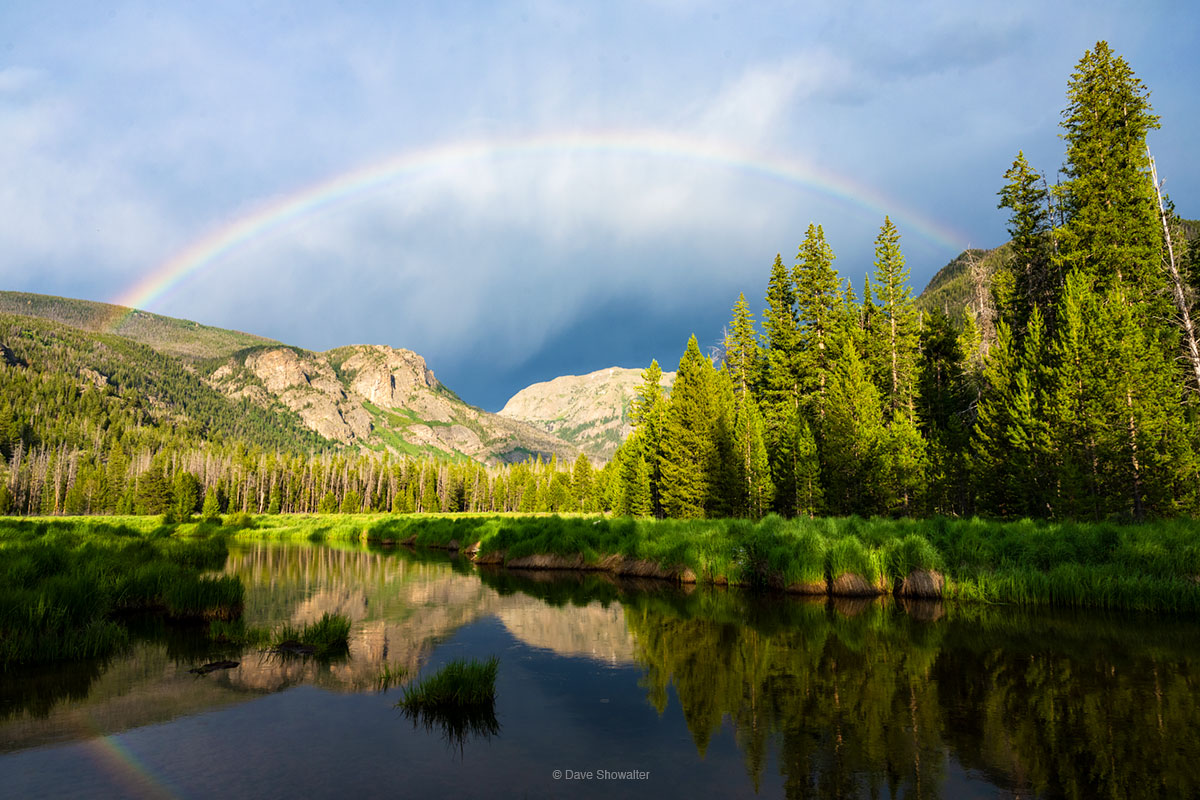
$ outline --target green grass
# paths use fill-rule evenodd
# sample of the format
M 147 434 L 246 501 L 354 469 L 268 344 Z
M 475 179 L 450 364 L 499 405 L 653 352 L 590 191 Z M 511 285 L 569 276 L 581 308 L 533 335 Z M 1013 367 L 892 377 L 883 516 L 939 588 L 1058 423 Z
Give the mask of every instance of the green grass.
M 389 664 L 385 664 L 379 673 L 376 679 L 376 687 L 378 691 L 385 692 L 393 686 L 398 686 L 407 675 L 407 669 L 402 666 L 394 666 Z
M 786 520 L 773 515 L 756 523 L 748 520 L 651 520 L 579 515 L 459 514 L 429 515 L 243 515 L 218 529 L 202 524 L 179 525 L 174 536 L 151 520 L 140 520 L 124 537 L 138 547 L 161 546 L 188 533 L 207 534 L 211 543 L 171 556 L 175 564 L 224 558 L 212 532 L 220 530 L 241 538 L 412 544 L 433 547 L 478 545 L 480 555 L 499 554 L 506 560 L 537 554 L 582 556 L 585 564 L 598 567 L 605 557 L 616 556 L 649 563 L 675 575 L 690 569 L 699 582 L 777 588 L 831 580 L 852 571 L 873 584 L 894 587 L 914 569 L 938 570 L 947 577 L 944 597 L 973 602 L 1186 612 L 1200 612 L 1200 523 L 1184 519 L 1138 524 L 1044 522 L 938 518 L 923 520 L 848 517 Z M 129 519 L 91 519 L 68 523 L 89 530 L 125 528 Z M 166 578 L 150 568 L 140 579 L 159 587 Z M 23 560 L 7 568 L 16 572 L 41 569 Z
M 325 612 L 318 621 L 299 627 L 286 623 L 273 637 L 273 647 L 282 653 L 310 654 L 318 658 L 325 659 L 345 654 L 348 649 L 348 640 L 351 624 L 346 616 Z
M 450 662 L 438 671 L 405 688 L 404 694 L 397 706 L 407 711 L 416 713 L 460 710 L 493 705 L 495 698 L 495 680 L 498 672 L 499 660 L 494 656 L 485 661 L 459 659 Z
M 211 529 L 200 525 L 187 526 L 189 532 L 202 535 L 184 538 L 146 518 L 0 519 L 0 669 L 15 665 L 79 659 L 109 655 L 129 643 L 129 633 L 121 623 L 122 615 L 133 611 L 153 612 L 177 619 L 206 618 L 232 619 L 241 613 L 244 589 L 238 579 L 203 575 L 224 565 L 227 552 L 224 536 L 204 534 Z

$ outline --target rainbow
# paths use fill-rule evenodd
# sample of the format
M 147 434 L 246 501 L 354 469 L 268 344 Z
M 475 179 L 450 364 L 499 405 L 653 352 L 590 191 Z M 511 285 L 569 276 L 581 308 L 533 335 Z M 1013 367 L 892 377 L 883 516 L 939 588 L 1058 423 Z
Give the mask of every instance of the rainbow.
M 119 786 L 133 796 L 170 799 L 181 796 L 180 792 L 173 789 L 115 735 L 101 735 L 84 743 L 85 747 L 90 750 L 98 765 Z
M 514 139 L 470 140 L 413 150 L 328 178 L 265 204 L 234 221 L 217 228 L 168 259 L 110 301 L 114 304 L 132 309 L 148 307 L 190 277 L 240 247 L 292 221 L 318 213 L 345 200 L 368 193 L 410 177 L 472 162 L 503 157 L 540 157 L 569 154 L 591 154 L 668 159 L 706 164 L 798 185 L 882 216 L 889 213 L 899 226 L 920 235 L 954 254 L 964 249 L 965 237 L 910 208 L 905 208 L 870 187 L 798 159 L 764 156 L 727 143 L 692 138 L 651 130 L 558 133 Z M 114 330 L 129 312 L 115 318 L 108 327 Z

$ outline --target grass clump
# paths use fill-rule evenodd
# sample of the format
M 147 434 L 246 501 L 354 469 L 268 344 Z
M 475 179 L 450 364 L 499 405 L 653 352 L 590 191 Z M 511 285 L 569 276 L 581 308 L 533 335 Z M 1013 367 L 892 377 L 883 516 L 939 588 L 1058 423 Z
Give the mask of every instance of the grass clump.
M 910 534 L 887 547 L 886 558 L 887 571 L 894 578 L 902 579 L 917 570 L 936 571 L 943 571 L 943 558 L 926 538 L 917 534 Z
M 406 688 L 402 699 L 397 703 L 398 707 L 413 713 L 433 713 L 492 706 L 495 699 L 495 681 L 497 676 L 499 661 L 497 657 L 493 656 L 485 661 L 458 659 L 450 662 L 437 672 Z
M 394 666 L 389 664 L 385 664 L 377 676 L 376 681 L 376 687 L 379 692 L 385 692 L 393 686 L 398 686 L 403 680 L 407 674 L 407 669 L 401 665 Z
M 325 612 L 319 620 L 300 627 L 286 624 L 275 634 L 274 649 L 279 653 L 299 655 L 312 655 L 318 658 L 329 658 L 345 654 L 348 650 L 348 640 L 351 624 L 347 616 Z

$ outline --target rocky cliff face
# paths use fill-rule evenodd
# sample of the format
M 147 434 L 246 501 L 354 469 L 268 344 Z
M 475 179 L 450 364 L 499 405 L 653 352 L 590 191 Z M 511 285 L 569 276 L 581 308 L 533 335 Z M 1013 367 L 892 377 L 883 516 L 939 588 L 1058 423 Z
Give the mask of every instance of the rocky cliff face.
M 630 405 L 642 381 L 642 370 L 614 367 L 579 376 L 562 376 L 547 382 L 533 384 L 514 395 L 498 414 L 503 417 L 524 422 L 575 445 L 596 462 L 608 461 L 632 429 L 628 414 Z M 673 383 L 675 373 L 664 373 L 661 384 L 668 391 Z
M 372 448 L 387 447 L 399 453 L 467 457 L 486 462 L 522 460 L 533 454 L 557 455 L 559 459 L 574 459 L 576 448 L 541 429 L 468 406 L 440 384 L 421 356 L 408 350 L 376 345 L 355 345 L 320 354 L 286 346 L 257 348 L 229 358 L 208 375 L 208 383 L 229 396 L 248 399 L 268 409 L 281 405 L 297 413 L 305 425 L 330 440 Z

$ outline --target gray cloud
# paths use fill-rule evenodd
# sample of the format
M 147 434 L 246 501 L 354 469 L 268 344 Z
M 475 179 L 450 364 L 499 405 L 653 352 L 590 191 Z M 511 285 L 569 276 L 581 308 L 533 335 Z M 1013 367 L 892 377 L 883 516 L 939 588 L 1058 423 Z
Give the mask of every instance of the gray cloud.
M 1062 158 L 1055 127 L 1069 69 L 1096 38 L 1109 37 L 1151 87 L 1165 126 L 1153 142 L 1181 212 L 1199 202 L 1200 170 L 1190 158 L 1198 64 L 1183 55 L 1196 14 L 1189 8 L 1127 10 L 1118 5 L 879 3 L 821 9 L 668 0 L 599 6 L 538 2 L 472 8 L 381 6 L 360 11 L 237 5 L 194 13 L 179 7 L 7 7 L 0 11 L 0 29 L 12 32 L 0 77 L 0 279 L 10 287 L 108 299 L 215 229 L 331 176 L 408 151 L 466 139 L 509 138 L 573 130 L 652 130 L 814 164 L 872 190 L 980 245 L 996 245 L 1005 236 L 994 193 L 1017 148 L 1052 173 Z M 496 399 L 578 358 L 592 366 L 609 341 L 615 362 L 678 358 L 668 345 L 689 320 L 716 329 L 741 290 L 757 309 L 774 252 L 790 260 L 809 221 L 823 223 L 839 256 L 837 266 L 861 288 L 881 214 L 786 182 L 693 160 L 582 152 L 549 152 L 466 162 L 419 174 L 272 231 L 221 258 L 155 303 L 154 310 L 271 335 L 314 348 L 367 340 L 417 348 L 464 396 Z M 918 288 L 955 253 L 903 227 L 904 247 Z

